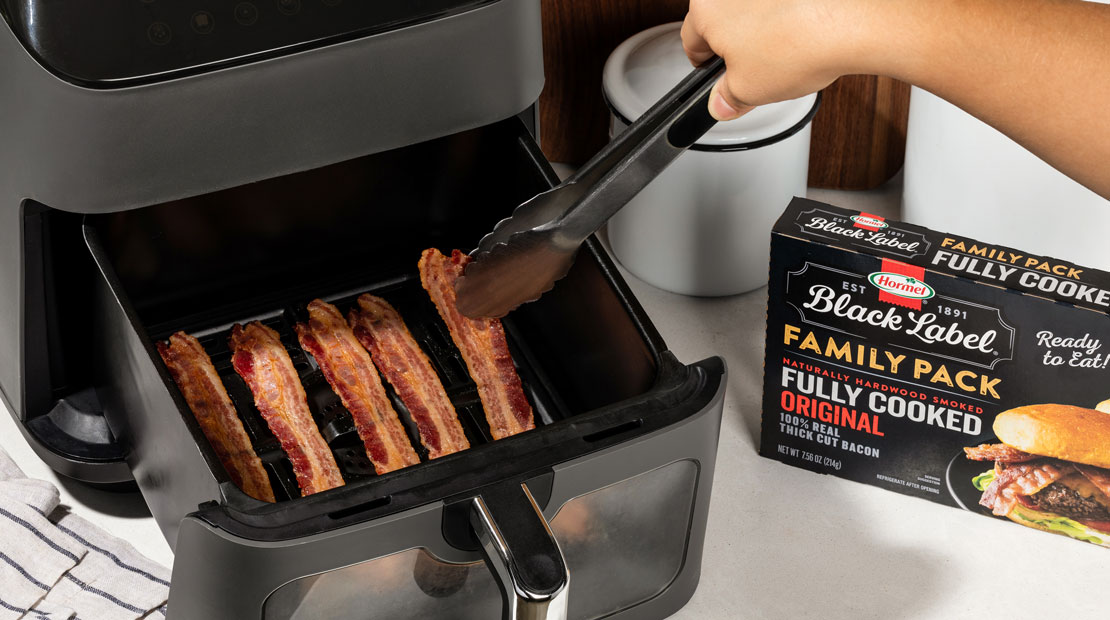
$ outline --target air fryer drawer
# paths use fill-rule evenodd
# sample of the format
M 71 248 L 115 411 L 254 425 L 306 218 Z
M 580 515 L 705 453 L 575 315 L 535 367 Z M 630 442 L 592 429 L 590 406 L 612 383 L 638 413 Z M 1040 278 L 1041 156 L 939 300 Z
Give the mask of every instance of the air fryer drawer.
M 180 544 L 192 552 L 176 556 L 169 608 L 171 620 L 259 618 L 271 619 L 330 618 L 497 618 L 502 601 L 479 556 L 452 546 L 445 541 L 443 527 L 450 516 L 453 498 L 430 503 L 384 519 L 372 519 L 322 534 L 281 541 L 245 541 L 197 514 L 182 523 Z M 723 369 L 716 358 L 698 365 L 709 379 L 696 396 L 671 406 L 684 417 L 681 422 L 629 441 L 616 441 L 603 449 L 553 467 L 549 479 L 530 482 L 538 494 L 549 488 L 544 510 L 570 570 L 569 618 L 664 618 L 679 609 L 693 593 L 698 583 L 723 400 Z
M 142 209 L 86 218 L 86 240 L 102 274 L 97 351 L 105 352 L 101 394 L 110 424 L 131 453 L 131 465 L 156 517 L 172 542 L 178 521 L 204 502 L 215 502 L 258 526 L 258 515 L 280 514 L 285 524 L 320 516 L 320 503 L 351 503 L 364 485 L 381 486 L 367 498 L 393 497 L 386 511 L 399 510 L 397 490 L 437 485 L 433 498 L 460 490 L 443 481 L 466 469 L 488 470 L 492 459 L 527 453 L 533 440 L 523 436 L 491 443 L 474 387 L 440 318 L 419 284 L 415 264 L 424 247 L 468 248 L 518 203 L 550 185 L 551 175 L 535 144 L 516 118 L 496 125 L 307 172 Z M 663 356 L 664 347 L 602 253 L 591 243 L 568 277 L 543 299 L 520 309 L 504 321 L 513 353 L 541 428 L 574 421 L 573 435 L 594 436 L 612 422 L 634 433 L 646 431 L 637 415 L 583 427 L 579 416 L 653 393 L 673 391 L 692 380 L 688 370 Z M 381 295 L 394 304 L 435 364 L 474 447 L 467 451 L 382 476 L 375 476 L 347 414 L 313 362 L 298 346 L 291 325 L 305 318 L 305 305 L 316 296 L 333 302 L 344 312 L 363 291 Z M 349 484 L 333 492 L 301 499 L 277 512 L 234 489 L 152 346 L 179 329 L 198 337 L 209 352 L 271 477 L 278 499 L 298 499 L 290 465 L 256 410 L 250 393 L 231 367 L 227 340 L 232 323 L 258 320 L 278 330 L 297 368 L 317 422 Z M 314 524 L 307 532 L 335 525 L 334 520 Z M 550 467 L 531 455 L 534 468 Z M 546 444 L 544 455 L 558 452 Z
M 524 305 L 504 320 L 510 348 L 536 415 L 537 429 L 495 442 L 489 437 L 477 393 L 443 325 L 419 283 L 416 262 L 425 247 L 468 249 L 519 203 L 551 186 L 556 179 L 520 120 L 514 119 L 445 138 L 241 187 L 130 211 L 86 217 L 85 239 L 102 277 L 95 285 L 95 353 L 100 397 L 111 428 L 127 450 L 129 465 L 157 521 L 177 554 L 170 606 L 171 619 L 258 617 L 291 618 L 318 607 L 305 598 L 344 582 L 343 566 L 354 574 L 393 562 L 409 563 L 414 574 L 432 567 L 434 592 L 447 591 L 458 570 L 483 559 L 470 517 L 473 501 L 497 488 L 523 489 L 552 527 L 572 569 L 584 577 L 569 587 L 578 618 L 652 605 L 654 609 L 677 609 L 695 586 L 721 411 L 724 368 L 716 358 L 688 366 L 675 361 L 596 240 L 586 243 L 569 275 L 535 303 Z M 393 303 L 435 365 L 473 445 L 467 450 L 379 476 L 368 462 L 347 412 L 291 332 L 312 298 L 324 298 L 345 311 L 363 291 L 381 295 Z M 288 462 L 256 410 L 248 390 L 230 367 L 227 337 L 231 325 L 258 319 L 281 333 L 309 397 L 310 408 L 346 479 L 346 486 L 300 498 Z M 271 477 L 279 502 L 257 502 L 233 486 L 162 363 L 154 344 L 179 329 L 198 337 L 212 358 Z M 575 536 L 582 513 L 595 515 L 586 527 L 622 543 L 619 551 Z M 597 589 L 597 577 L 620 566 L 636 579 L 619 587 Z M 357 604 L 358 596 L 334 595 L 331 605 Z M 638 509 L 643 522 L 618 516 Z M 677 520 L 661 515 L 663 500 Z M 644 497 L 665 487 L 673 489 L 659 497 Z M 637 530 L 665 532 L 660 539 Z

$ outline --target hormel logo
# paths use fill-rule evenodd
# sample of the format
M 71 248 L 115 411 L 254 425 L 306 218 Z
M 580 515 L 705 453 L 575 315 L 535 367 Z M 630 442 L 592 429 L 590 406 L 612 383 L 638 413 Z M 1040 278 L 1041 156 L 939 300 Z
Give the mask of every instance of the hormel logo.
M 867 214 L 859 214 L 861 215 L 851 216 L 850 217 L 856 227 L 877 230 L 887 228 L 889 225 L 881 218 Z
M 985 368 L 991 368 L 1014 357 L 1015 329 L 1004 320 L 999 308 L 950 296 L 939 281 L 935 283 L 937 290 L 925 283 L 928 273 L 899 273 L 915 267 L 895 261 L 858 273 L 851 264 L 832 267 L 806 261 L 798 270 L 787 272 L 785 300 L 796 311 L 801 322 L 867 341 L 878 342 L 929 356 L 949 359 Z M 840 359 L 841 355 L 826 347 L 824 355 Z M 926 306 L 940 301 L 940 306 Z M 951 386 L 951 377 L 945 380 Z
M 868 279 L 871 284 L 883 291 L 903 298 L 916 300 L 929 299 L 935 295 L 935 291 L 927 284 L 915 278 L 897 273 L 885 272 L 876 272 L 869 275 Z

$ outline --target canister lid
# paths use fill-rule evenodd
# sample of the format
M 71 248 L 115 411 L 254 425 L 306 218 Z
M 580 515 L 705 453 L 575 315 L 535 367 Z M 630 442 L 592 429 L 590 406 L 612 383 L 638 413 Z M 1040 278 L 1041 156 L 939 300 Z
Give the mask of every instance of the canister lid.
M 612 112 L 626 124 L 637 118 L 693 69 L 683 50 L 680 34 L 681 22 L 672 22 L 643 31 L 621 43 L 608 58 L 603 71 L 603 88 L 606 101 Z M 760 106 L 738 119 L 717 124 L 698 141 L 693 148 L 704 150 L 736 150 L 761 146 L 786 138 L 801 130 L 812 118 L 818 108 L 818 94 L 812 94 L 797 99 Z

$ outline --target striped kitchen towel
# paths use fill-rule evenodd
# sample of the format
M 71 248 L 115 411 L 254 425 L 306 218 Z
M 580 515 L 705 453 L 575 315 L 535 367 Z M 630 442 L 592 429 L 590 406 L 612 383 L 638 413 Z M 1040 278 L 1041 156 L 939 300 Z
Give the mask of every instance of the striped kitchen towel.
M 0 620 L 137 620 L 141 618 L 164 619 L 169 585 L 169 571 L 141 554 L 126 542 L 112 536 L 59 504 L 58 490 L 47 481 L 28 479 L 0 447 Z

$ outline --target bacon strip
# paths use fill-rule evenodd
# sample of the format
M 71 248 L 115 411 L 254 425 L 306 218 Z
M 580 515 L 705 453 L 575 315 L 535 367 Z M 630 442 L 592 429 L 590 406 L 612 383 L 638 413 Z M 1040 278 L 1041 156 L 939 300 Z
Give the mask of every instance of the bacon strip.
M 470 447 L 454 408 L 447 395 L 426 354 L 421 350 L 397 311 L 386 300 L 364 293 L 358 300 L 360 311 L 352 310 L 347 317 L 357 339 L 370 353 L 376 366 L 393 387 L 410 413 L 418 428 L 422 444 L 427 448 L 430 458 L 435 459 Z
M 219 376 L 209 357 L 197 339 L 181 331 L 170 336 L 169 342 L 157 342 L 158 351 L 215 453 L 227 471 L 232 481 L 246 494 L 261 501 L 274 502 L 275 498 L 268 475 L 256 453 Z
M 984 506 L 990 508 L 995 515 L 1004 516 L 1010 513 L 1017 502 L 1019 496 L 1027 496 L 1036 493 L 1056 481 L 1070 474 L 1074 469 L 1072 465 L 1052 459 L 1044 459 L 1033 462 L 1010 465 L 995 463 L 996 477 L 983 493 L 979 503 Z
M 521 381 L 515 369 L 500 320 L 494 318 L 472 319 L 463 316 L 456 308 L 455 283 L 471 258 L 459 250 L 453 250 L 450 260 L 433 247 L 424 251 L 419 263 L 422 285 L 428 292 L 449 329 L 451 336 L 466 362 L 470 375 L 476 383 L 492 436 L 496 440 L 534 428 L 533 412 L 523 392 Z
M 997 461 L 1007 463 L 1014 463 L 1030 461 L 1041 457 L 1017 449 L 1002 443 L 996 444 L 982 444 L 976 447 L 965 447 L 964 450 L 968 459 L 982 461 Z
M 1110 470 L 1089 465 L 1081 464 L 1076 464 L 1075 467 L 1081 473 L 1104 494 L 1110 498 Z
M 304 390 L 287 352 L 275 331 L 257 322 L 253 322 L 244 327 L 238 324 L 233 326 L 230 340 L 233 367 L 246 383 L 254 396 L 255 404 L 292 463 L 298 485 L 305 496 L 343 485 L 344 482 L 330 449 L 323 439 L 311 416 Z
M 358 340 L 338 309 L 332 305 L 317 299 L 308 304 L 309 320 L 307 324 L 299 323 L 295 327 L 301 347 L 314 357 L 328 382 L 339 396 L 344 406 L 351 414 L 366 451 L 378 474 L 382 474 L 419 463 L 419 459 L 389 399 L 368 353 Z

